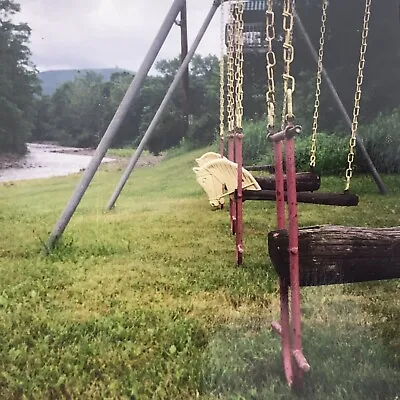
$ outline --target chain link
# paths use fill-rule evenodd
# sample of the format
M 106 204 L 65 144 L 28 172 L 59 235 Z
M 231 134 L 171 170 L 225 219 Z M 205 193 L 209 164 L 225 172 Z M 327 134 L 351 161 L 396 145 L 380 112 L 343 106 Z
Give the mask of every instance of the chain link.
M 243 13 L 244 7 L 243 0 L 237 0 L 235 7 L 235 28 L 236 33 L 235 37 L 236 41 L 235 64 L 236 71 L 235 72 L 236 88 L 235 86 L 236 102 L 236 129 L 242 129 L 243 111 L 243 65 L 244 61 L 243 50 L 243 26 L 244 28 Z
M 234 111 L 235 107 L 234 92 L 234 18 L 233 11 L 232 0 L 229 0 L 228 9 L 229 7 L 229 16 L 227 30 L 227 40 L 228 44 L 227 53 L 227 98 L 228 128 L 228 132 L 233 132 L 235 124 L 235 118 Z
M 270 132 L 274 130 L 275 124 L 275 107 L 276 103 L 275 96 L 275 90 L 274 69 L 276 65 L 276 57 L 273 48 L 273 41 L 276 37 L 275 28 L 275 15 L 273 9 L 273 0 L 267 0 L 266 21 L 266 40 L 268 45 L 267 50 L 266 56 L 267 70 L 267 80 L 268 88 L 266 96 L 267 109 L 268 123 L 268 131 Z
M 295 90 L 295 79 L 291 74 L 290 68 L 294 58 L 294 48 L 292 44 L 293 39 L 294 17 L 293 13 L 295 5 L 295 0 L 284 0 L 283 13 L 283 19 L 284 41 L 283 47 L 284 67 L 283 79 L 284 93 L 282 120 L 282 127 L 286 121 L 294 118 L 293 111 L 293 101 L 292 96 Z
M 354 100 L 353 118 L 351 132 L 351 137 L 349 142 L 348 165 L 346 172 L 346 182 L 345 191 L 349 191 L 350 187 L 351 179 L 353 175 L 353 166 L 355 155 L 356 140 L 358 128 L 358 121 L 360 110 L 360 103 L 362 91 L 362 85 L 364 76 L 365 58 L 367 47 L 367 40 L 369 29 L 369 24 L 371 12 L 371 4 L 372 0 L 366 0 L 365 6 L 363 26 L 360 51 L 360 57 L 358 67 L 358 73 L 356 85 Z
M 221 39 L 220 37 L 221 43 L 220 66 L 220 138 L 223 139 L 225 132 L 225 62 L 224 55 L 225 57 L 224 40 L 225 33 L 224 28 L 225 20 L 224 5 L 223 0 L 221 0 L 221 22 L 220 31 Z
M 312 136 L 310 156 L 310 167 L 314 168 L 316 164 L 317 140 L 318 130 L 319 110 L 322 78 L 323 64 L 324 50 L 325 38 L 326 26 L 327 14 L 328 0 L 323 0 L 322 7 L 322 12 L 320 32 L 321 33 L 319 41 L 318 63 L 317 67 L 316 87 L 313 120 L 312 129 Z

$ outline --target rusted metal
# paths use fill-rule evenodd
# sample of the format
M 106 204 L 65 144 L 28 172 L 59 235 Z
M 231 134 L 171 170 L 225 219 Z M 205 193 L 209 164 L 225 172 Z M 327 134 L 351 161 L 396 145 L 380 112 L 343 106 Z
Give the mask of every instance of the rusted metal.
M 230 197 L 230 213 L 231 231 L 233 235 L 235 235 L 236 229 L 236 205 L 235 198 Z M 235 160 L 235 136 L 233 132 L 229 132 L 228 137 L 228 158 L 229 160 L 234 162 Z
M 289 288 L 287 280 L 279 278 L 280 296 L 280 324 L 275 323 L 275 326 L 279 325 L 280 329 L 282 354 L 285 376 L 288 383 L 291 387 L 293 380 L 293 372 L 291 356 L 290 329 L 289 300 L 288 292 Z M 281 140 L 274 143 L 274 151 L 275 171 L 276 189 L 275 187 L 276 197 L 277 225 L 282 230 L 286 227 L 285 216 L 284 182 L 283 159 L 283 145 Z
M 236 238 L 236 257 L 237 265 L 241 265 L 243 262 L 243 203 L 242 166 L 243 168 L 242 159 L 243 155 L 242 153 L 243 137 L 243 133 L 241 129 L 237 129 L 235 136 L 235 156 L 237 163 L 238 178 L 237 183 L 237 188 L 235 197 L 236 205 L 236 228 L 235 232 Z
M 305 365 L 301 359 L 302 351 L 301 323 L 300 294 L 299 269 L 298 238 L 298 222 L 297 203 L 296 180 L 295 157 L 295 149 L 294 136 L 286 139 L 285 143 L 287 182 L 287 197 L 289 220 L 288 226 L 289 230 L 289 250 L 290 268 L 291 312 L 292 346 L 296 361 L 293 365 L 293 385 L 297 387 L 301 386 L 302 375 L 304 371 L 302 367 Z M 290 130 L 286 129 L 287 133 Z
M 297 125 L 292 125 L 290 124 L 283 130 L 279 132 L 272 134 L 268 134 L 268 139 L 274 143 L 279 142 L 285 139 L 289 139 L 294 137 L 300 134 L 302 130 L 301 126 Z

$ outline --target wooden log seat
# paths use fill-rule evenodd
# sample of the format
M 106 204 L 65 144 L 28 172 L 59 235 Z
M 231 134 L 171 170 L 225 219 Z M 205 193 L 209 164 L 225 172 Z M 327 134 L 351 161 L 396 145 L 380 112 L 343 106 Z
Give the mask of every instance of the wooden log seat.
M 366 228 L 325 225 L 323 226 L 305 227 L 299 229 L 299 273 L 301 286 L 313 286 L 383 280 L 400 278 L 400 227 L 388 228 Z M 268 233 L 268 251 L 273 264 L 279 276 L 285 279 L 290 283 L 288 243 L 288 232 L 284 230 L 278 230 Z
M 319 189 L 321 183 L 320 176 L 315 173 L 311 172 L 306 172 L 302 173 L 296 173 L 296 192 L 310 192 L 315 191 Z M 271 175 L 269 176 L 256 176 L 254 177 L 260 186 L 264 190 L 275 190 L 276 181 L 275 180 L 275 175 Z M 284 187 L 286 191 L 286 175 L 284 178 Z
M 305 203 L 325 205 L 342 206 L 357 206 L 359 201 L 358 196 L 350 193 L 325 193 L 317 192 L 313 193 L 303 192 L 297 192 L 297 201 L 300 203 Z M 261 190 L 253 192 L 249 191 L 243 191 L 243 200 L 267 200 L 276 201 L 276 195 L 274 190 Z M 285 194 L 285 200 L 287 200 L 286 193 Z
M 273 165 L 248 165 L 250 166 L 245 166 L 243 167 L 249 171 L 261 171 L 268 172 L 272 174 L 276 173 L 275 172 L 275 166 Z

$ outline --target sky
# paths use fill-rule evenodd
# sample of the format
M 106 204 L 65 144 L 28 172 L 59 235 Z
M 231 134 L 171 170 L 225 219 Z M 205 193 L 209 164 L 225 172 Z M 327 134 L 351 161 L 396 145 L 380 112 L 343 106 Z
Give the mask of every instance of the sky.
M 19 21 L 27 22 L 32 29 L 30 48 L 33 54 L 32 60 L 40 71 L 60 69 L 107 68 L 117 67 L 134 71 L 138 69 L 171 5 L 174 0 L 17 0 L 21 6 L 21 12 L 18 17 Z M 192 42 L 212 5 L 213 0 L 187 0 L 188 12 L 189 46 Z M 197 53 L 204 55 L 213 54 L 220 55 L 220 11 L 218 10 L 211 25 L 198 49 Z M 180 30 L 178 26 L 174 26 L 157 59 L 171 59 L 180 53 Z

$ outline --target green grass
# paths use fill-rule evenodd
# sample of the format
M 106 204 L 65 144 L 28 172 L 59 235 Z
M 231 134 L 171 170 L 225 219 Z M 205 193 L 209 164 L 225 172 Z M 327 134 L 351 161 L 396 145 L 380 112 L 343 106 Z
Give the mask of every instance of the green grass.
M 131 158 L 134 153 L 137 149 L 133 147 L 124 147 L 122 148 L 112 148 L 107 151 L 107 156 L 110 157 Z M 146 150 L 144 150 L 142 154 L 145 155 L 149 155 L 150 153 Z
M 252 399 L 394 399 L 400 395 L 399 282 L 308 288 L 303 290 L 304 351 L 312 367 L 302 394 L 294 395 L 285 385 L 280 359 L 279 341 L 268 327 L 279 311 L 276 277 L 267 255 L 265 234 L 275 227 L 274 203 L 252 203 L 245 204 L 245 267 L 235 268 L 233 239 L 229 232 L 228 210 L 210 212 L 206 197 L 196 182 L 191 168 L 202 150 L 165 160 L 155 167 L 135 170 L 114 210 L 106 215 L 102 210 L 119 178 L 118 166 L 106 165 L 94 180 L 55 251 L 47 259 L 41 255 L 41 249 L 78 180 L 78 176 L 0 185 L 0 398 Z M 371 178 L 356 176 L 352 190 L 361 195 L 358 208 L 340 208 L 306 205 L 300 207 L 300 224 L 305 225 L 328 223 L 362 226 L 400 226 L 400 176 L 384 176 L 391 193 L 388 197 L 378 196 Z M 323 178 L 323 190 L 342 190 L 344 182 L 335 178 Z

